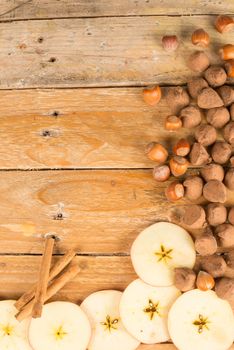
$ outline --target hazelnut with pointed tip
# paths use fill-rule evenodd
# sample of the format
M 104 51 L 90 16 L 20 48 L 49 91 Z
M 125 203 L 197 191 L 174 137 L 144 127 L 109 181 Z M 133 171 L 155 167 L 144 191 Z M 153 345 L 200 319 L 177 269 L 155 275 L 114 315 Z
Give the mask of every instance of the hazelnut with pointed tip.
M 234 23 L 233 19 L 229 16 L 225 15 L 220 15 L 216 18 L 215 22 L 215 26 L 217 30 L 221 33 L 224 33 L 232 30 L 233 28 L 234 30 Z
M 168 156 L 168 151 L 165 149 L 166 148 L 159 143 L 153 142 L 149 143 L 146 148 L 146 153 L 149 159 L 153 161 L 155 161 L 160 164 L 165 162 L 167 160 Z
M 179 44 L 179 43 L 178 39 L 176 35 L 167 35 L 162 38 L 162 45 L 165 51 L 172 52 L 176 50 Z

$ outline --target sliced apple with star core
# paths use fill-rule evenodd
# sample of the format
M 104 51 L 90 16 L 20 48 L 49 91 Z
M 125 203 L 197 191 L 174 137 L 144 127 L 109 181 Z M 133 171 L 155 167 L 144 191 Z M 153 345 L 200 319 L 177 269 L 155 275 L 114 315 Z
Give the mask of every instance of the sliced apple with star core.
M 154 287 L 147 284 L 138 278 L 130 284 L 123 293 L 120 304 L 120 315 L 124 325 L 129 332 L 133 336 L 141 342 L 147 344 L 153 344 L 168 341 L 170 337 L 167 326 L 167 318 L 169 309 L 174 302 L 182 293 L 174 286 L 162 287 Z
M 108 290 L 104 291 L 100 291 L 92 294 L 85 299 L 81 305 L 81 307 L 88 316 L 92 327 L 92 336 L 88 348 L 90 350 L 133 350 L 137 349 L 140 343 L 131 335 L 127 331 L 123 325 L 119 312 L 119 305 L 122 294 L 121 292 L 113 290 Z
M 232 345 L 234 338 L 234 318 L 232 309 L 228 302 L 219 298 L 214 291 L 201 291 L 196 289 L 185 293 L 178 298 L 170 309 L 168 317 L 168 325 L 170 336 L 176 347 L 180 350 L 228 350 Z
M 135 270 L 138 276 L 145 282 L 154 286 L 168 286 L 173 284 L 174 276 L 174 268 L 179 267 L 184 267 L 193 268 L 196 258 L 196 254 L 194 244 L 192 239 L 188 232 L 179 226 L 171 223 L 164 222 L 160 222 L 150 226 L 141 232 L 133 243 L 131 250 L 131 259 Z
M 32 350 L 32 349 L 28 341 L 28 329 L 30 320 L 28 319 L 21 322 L 17 321 L 15 317 L 18 311 L 14 306 L 15 302 L 14 300 L 6 300 L 4 301 L 0 301 L 0 349 L 3 350 Z
M 68 302 L 58 302 L 60 301 L 47 304 L 43 307 L 42 317 L 40 318 L 32 319 L 29 329 L 29 341 L 34 350 L 86 350 L 91 336 L 91 327 L 88 318 L 78 305 Z

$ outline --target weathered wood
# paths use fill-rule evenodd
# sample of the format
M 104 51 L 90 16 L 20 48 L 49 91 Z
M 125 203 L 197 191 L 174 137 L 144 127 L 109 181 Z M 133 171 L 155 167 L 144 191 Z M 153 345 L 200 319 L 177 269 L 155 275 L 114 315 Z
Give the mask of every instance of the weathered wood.
M 154 83 L 169 84 L 179 84 L 184 83 L 193 75 L 185 65 L 188 55 L 195 49 L 191 42 L 191 32 L 198 27 L 202 27 L 208 31 L 211 37 L 211 54 L 213 62 L 217 62 L 217 56 L 213 54 L 223 43 L 232 42 L 233 33 L 228 33 L 221 35 L 214 29 L 212 16 L 173 17 L 161 16 L 150 16 L 146 17 L 133 17 L 70 19 L 34 21 L 22 21 L 10 23 L 0 23 L 0 88 L 76 87 L 83 86 L 123 86 L 142 85 Z M 182 42 L 176 53 L 172 54 L 162 50 L 161 39 L 168 31 L 170 27 L 170 33 L 178 34 Z
M 168 146 L 180 137 L 185 136 L 191 131 L 183 129 L 179 132 L 171 133 L 164 130 L 164 122 L 166 117 L 170 112 L 164 99 L 155 107 L 149 107 L 142 101 L 142 88 L 103 88 L 105 89 L 41 90 L 26 90 L 0 91 L 0 113 L 1 117 L 0 140 L 0 169 L 61 168 L 150 168 L 155 164 L 148 160 L 145 154 L 145 146 L 154 139 Z
M 185 4 L 184 0 L 173 1 L 163 0 L 139 0 L 135 1 L 131 0 L 117 0 L 114 4 L 110 1 L 106 0 L 93 0 L 85 1 L 75 0 L 71 1 L 63 0 L 58 1 L 54 0 L 40 0 L 40 3 L 36 0 L 1 0 L 0 9 L 0 19 L 8 20 L 38 18 L 82 17 L 111 16 L 144 15 L 183 15 L 206 14 L 234 13 L 234 5 L 232 1 L 228 0 L 212 2 L 212 3 L 208 0 L 191 0 Z
M 179 203 L 169 203 L 165 198 L 164 191 L 168 183 L 156 183 L 153 179 L 150 170 L 130 170 L 96 171 L 56 171 L 24 172 L 1 172 L 0 183 L 0 253 L 41 253 L 43 248 L 43 238 L 46 233 L 52 233 L 59 236 L 61 240 L 57 245 L 57 251 L 64 251 L 70 248 L 83 253 L 129 253 L 132 242 L 141 230 L 157 221 L 170 220 L 173 208 L 177 208 Z M 230 193 L 228 204 L 234 203 L 233 194 Z
M 66 300 L 79 303 L 90 294 L 97 291 L 105 289 L 114 289 L 122 291 L 137 277 L 134 271 L 129 257 L 85 257 L 77 256 L 75 260 L 79 263 L 82 269 L 75 279 L 64 287 L 57 295 L 53 297 L 50 301 L 57 300 Z M 36 278 L 41 258 L 37 256 L 2 256 L 0 260 L 0 299 L 16 299 L 36 282 Z M 159 344 L 155 345 L 141 345 L 138 350 L 176 350 L 175 346 L 171 344 Z M 55 256 L 53 262 L 59 258 Z
M 81 271 L 74 280 L 65 286 L 52 300 L 68 300 L 79 303 L 90 294 L 93 292 L 104 289 L 116 289 L 121 291 L 125 289 L 127 285 L 137 277 L 134 271 L 129 257 L 85 257 L 79 256 L 75 258 L 75 262 L 79 262 L 81 267 Z M 16 299 L 33 285 L 36 281 L 40 265 L 41 257 L 37 256 L 0 256 L 0 299 L 11 298 Z M 53 261 L 57 261 L 57 257 L 53 257 Z
M 60 171 L 26 172 L 1 172 L 0 181 L 0 253 L 41 253 L 43 249 L 43 235 L 47 233 L 54 233 L 62 239 L 57 245 L 57 251 L 63 251 L 69 248 L 85 253 L 129 253 L 130 247 L 137 234 L 144 228 L 158 220 L 167 219 L 168 211 L 173 205 L 166 203 L 164 196 L 164 189 L 166 184 L 156 184 L 152 178 L 151 171 L 142 170 L 136 171 L 98 171 Z

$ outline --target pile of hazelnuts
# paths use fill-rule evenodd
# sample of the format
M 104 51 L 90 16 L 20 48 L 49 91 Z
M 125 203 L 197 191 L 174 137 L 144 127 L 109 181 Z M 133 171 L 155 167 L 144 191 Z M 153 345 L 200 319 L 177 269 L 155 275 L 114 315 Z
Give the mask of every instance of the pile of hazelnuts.
M 166 118 L 165 129 L 169 131 L 175 131 L 183 127 L 194 130 L 192 142 L 184 138 L 177 141 L 170 152 L 160 143 L 152 142 L 146 147 L 146 153 L 149 159 L 157 163 L 153 170 L 153 176 L 156 181 L 161 182 L 167 181 L 172 175 L 178 179 L 171 182 L 165 191 L 167 199 L 174 202 L 184 197 L 193 202 L 198 202 L 205 199 L 207 203 L 206 207 L 196 204 L 185 206 L 181 222 L 184 227 L 199 232 L 195 241 L 195 248 L 199 255 L 194 270 L 183 268 L 175 269 L 175 285 L 184 292 L 193 288 L 197 273 L 201 272 L 200 284 L 205 290 L 214 288 L 215 278 L 219 278 L 216 286 L 216 290 L 219 296 L 224 297 L 231 303 L 234 310 L 234 207 L 228 210 L 224 204 L 227 200 L 229 190 L 234 191 L 234 157 L 232 156 L 234 143 L 234 90 L 232 86 L 226 84 L 228 78 L 234 78 L 234 45 L 228 44 L 219 50 L 220 57 L 224 60 L 224 65 L 211 65 L 209 58 L 204 51 L 196 51 L 188 58 L 188 67 L 195 72 L 202 74 L 188 82 L 187 89 L 179 86 L 167 88 L 165 97 L 172 114 Z M 143 95 L 145 102 L 151 105 L 158 104 L 162 94 L 160 86 L 144 89 Z M 216 28 L 220 33 L 234 29 L 234 20 L 228 16 L 217 16 L 215 23 Z M 210 41 L 209 35 L 202 29 L 198 29 L 192 35 L 192 43 L 204 48 L 208 46 Z M 178 39 L 174 36 L 167 36 L 162 39 L 164 49 L 172 52 L 178 45 Z M 201 168 L 198 174 L 184 177 L 189 166 Z M 182 175 L 184 180 L 179 180 Z

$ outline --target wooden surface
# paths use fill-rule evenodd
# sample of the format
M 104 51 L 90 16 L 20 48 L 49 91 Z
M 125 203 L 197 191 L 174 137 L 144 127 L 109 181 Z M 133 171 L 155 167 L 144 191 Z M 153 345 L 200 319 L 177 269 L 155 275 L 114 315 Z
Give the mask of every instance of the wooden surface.
M 3 20 L 28 19 L 52 18 L 77 17 L 92 17 L 115 16 L 144 15 L 184 15 L 205 14 L 234 13 L 234 5 L 232 0 L 217 1 L 203 0 L 190 0 L 185 2 L 184 0 L 177 0 L 176 2 L 165 0 L 117 0 L 114 4 L 108 0 L 88 0 L 84 1 L 78 0 L 58 0 L 40 0 L 39 2 L 36 0 L 1 0 L 0 9 L 0 15 Z
M 43 246 L 43 236 L 48 233 L 55 233 L 61 240 L 57 245 L 58 251 L 63 252 L 68 248 L 74 247 L 79 252 L 97 254 L 119 253 L 128 254 L 133 241 L 141 230 L 159 220 L 168 220 L 170 208 L 174 207 L 174 203 L 169 205 L 165 200 L 164 191 L 167 184 L 156 185 L 151 174 L 151 170 L 135 170 L 88 171 L 53 171 L 31 172 L 1 172 L 0 183 L 0 253 L 41 253 Z
M 61 254 L 72 246 L 77 252 L 76 258 L 82 268 L 81 273 L 57 295 L 55 299 L 70 300 L 79 302 L 94 291 L 111 288 L 122 290 L 136 277 L 130 261 L 129 252 L 133 240 L 142 229 L 159 220 L 171 220 L 173 211 L 180 207 L 165 200 L 164 191 L 167 184 L 156 184 L 152 178 L 153 163 L 145 158 L 144 150 L 147 143 L 155 139 L 170 147 L 177 138 L 189 135 L 189 130 L 183 129 L 175 134 L 166 133 L 163 127 L 165 118 L 170 112 L 163 98 L 157 107 L 147 107 L 142 100 L 142 86 L 154 83 L 169 85 L 183 84 L 194 75 L 186 66 L 187 57 L 194 49 L 190 42 L 191 33 L 196 28 L 203 27 L 210 33 L 212 43 L 208 53 L 213 63 L 220 62 L 215 54 L 220 46 L 226 43 L 233 43 L 233 33 L 220 34 L 216 32 L 213 25 L 216 14 L 225 13 L 234 14 L 234 1 L 192 0 L 188 1 L 144 0 L 118 0 L 113 6 L 113 1 L 97 0 L 82 1 L 78 0 L 1 0 L 0 5 L 0 238 L 0 298 L 16 298 L 36 281 L 44 242 L 43 238 L 46 233 L 56 234 L 60 239 L 56 246 L 55 254 Z M 179 49 L 172 55 L 162 50 L 161 37 L 166 34 L 177 34 L 181 41 Z M 138 350 L 176 350 L 172 344 L 141 345 Z M 234 196 L 229 194 L 229 205 L 234 204 Z
M 170 135 L 164 129 L 164 123 L 165 115 L 171 114 L 164 98 L 157 107 L 149 107 L 142 101 L 142 88 L 94 88 L 92 89 L 23 90 L 0 91 L 0 109 L 1 117 L 0 140 L 1 169 L 70 168 L 150 168 L 155 164 L 146 158 L 144 152 L 146 144 L 156 139 L 168 146 L 180 135 L 188 134 L 189 130 L 183 130 L 179 133 Z
M 212 62 L 220 62 L 215 54 L 222 45 L 228 42 L 232 42 L 232 33 L 220 34 L 214 28 L 214 16 L 194 16 L 188 17 L 162 16 L 116 17 L 43 20 L 4 22 L 0 23 L 0 89 L 52 87 L 123 86 L 140 86 L 154 83 L 167 84 L 183 84 L 192 76 L 185 63 L 190 53 L 195 50 L 191 42 L 191 33 L 199 27 L 203 27 L 209 31 L 212 40 L 211 53 Z M 181 45 L 175 54 L 168 53 L 162 49 L 161 39 L 168 31 L 168 27 L 173 34 L 177 34 L 181 39 Z

